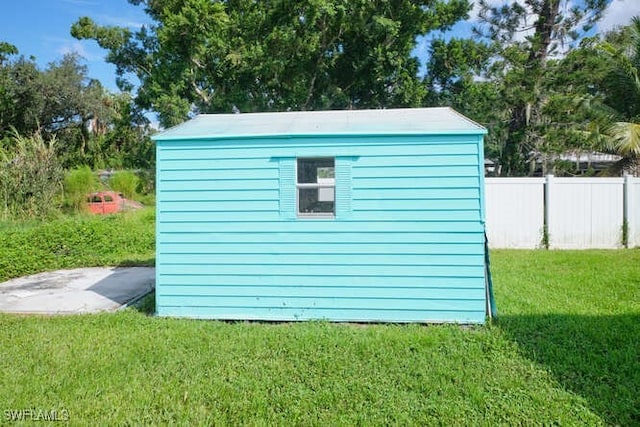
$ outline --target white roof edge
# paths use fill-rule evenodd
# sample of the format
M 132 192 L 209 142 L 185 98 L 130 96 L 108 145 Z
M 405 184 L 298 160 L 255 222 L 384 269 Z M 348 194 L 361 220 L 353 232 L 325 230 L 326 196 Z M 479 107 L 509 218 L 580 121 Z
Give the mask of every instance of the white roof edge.
M 424 135 L 487 134 L 487 129 L 448 106 L 447 107 L 413 108 L 362 110 L 334 110 L 248 113 L 232 114 L 201 114 L 192 119 L 152 136 L 153 140 L 220 139 L 235 138 L 256 138 L 289 136 L 306 137 L 376 135 Z

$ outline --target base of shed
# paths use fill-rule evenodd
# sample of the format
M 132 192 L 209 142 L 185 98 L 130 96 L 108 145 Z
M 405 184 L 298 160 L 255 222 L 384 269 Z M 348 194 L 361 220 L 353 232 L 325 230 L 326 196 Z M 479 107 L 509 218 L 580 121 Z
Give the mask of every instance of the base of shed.
M 316 321 L 367 323 L 446 323 L 469 324 L 484 324 L 486 320 L 486 315 L 484 311 L 463 313 L 459 312 L 418 312 L 399 310 L 387 310 L 383 313 L 363 313 L 356 310 L 328 313 L 321 313 L 320 310 L 274 309 L 253 309 L 246 311 L 240 309 L 228 308 L 188 307 L 157 307 L 156 315 L 162 317 L 191 318 L 198 319 L 232 321 L 265 321 L 270 322 Z

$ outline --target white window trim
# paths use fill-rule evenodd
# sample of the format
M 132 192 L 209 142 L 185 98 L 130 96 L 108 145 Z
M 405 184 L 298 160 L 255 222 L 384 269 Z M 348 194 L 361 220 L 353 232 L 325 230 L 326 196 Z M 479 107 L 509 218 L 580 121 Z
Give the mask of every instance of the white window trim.
M 296 199 L 296 214 L 298 218 L 303 218 L 307 219 L 311 218 L 332 219 L 336 217 L 336 192 L 335 177 L 333 184 L 319 183 L 298 183 L 298 164 L 299 160 L 326 159 L 333 159 L 334 163 L 334 172 L 335 170 L 335 156 L 300 156 L 295 158 L 295 171 L 296 193 L 295 197 Z M 321 188 L 334 188 L 334 201 L 333 212 L 315 212 L 311 213 L 305 212 L 300 212 L 299 199 L 300 201 L 299 189 L 319 189 Z

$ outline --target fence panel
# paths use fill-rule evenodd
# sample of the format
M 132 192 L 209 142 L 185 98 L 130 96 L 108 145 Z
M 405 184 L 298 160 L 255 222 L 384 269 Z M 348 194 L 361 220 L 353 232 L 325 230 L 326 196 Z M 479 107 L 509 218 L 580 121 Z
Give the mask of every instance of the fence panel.
M 492 248 L 536 248 L 541 246 L 544 216 L 544 178 L 485 178 L 487 232 L 489 243 Z
M 551 249 L 617 248 L 622 247 L 623 201 L 623 178 L 550 178 L 548 182 L 548 229 Z
M 636 177 L 627 177 L 627 182 L 629 187 L 627 191 L 628 198 L 627 217 L 629 234 L 628 235 L 628 247 L 640 247 L 640 178 Z

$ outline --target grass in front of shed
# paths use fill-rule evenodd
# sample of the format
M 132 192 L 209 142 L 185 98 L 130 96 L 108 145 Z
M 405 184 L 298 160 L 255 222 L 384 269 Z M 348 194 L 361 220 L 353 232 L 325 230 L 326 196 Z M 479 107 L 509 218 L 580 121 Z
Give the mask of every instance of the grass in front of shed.
M 0 316 L 0 342 L 4 355 L 0 362 L 0 409 L 29 408 L 68 410 L 70 421 L 82 424 L 103 419 L 115 424 L 161 423 L 236 424 L 263 422 L 267 424 L 404 424 L 479 424 L 484 422 L 516 424 L 533 420 L 545 424 L 590 424 L 599 420 L 583 398 L 564 389 L 551 374 L 521 355 L 518 347 L 498 328 L 463 328 L 455 326 L 335 325 L 326 323 L 282 324 L 230 323 L 151 318 L 132 311 L 115 314 L 51 318 Z
M 85 424 L 103 420 L 113 424 L 252 424 L 379 425 L 386 424 L 441 425 L 587 425 L 608 424 L 631 425 L 640 423 L 640 399 L 635 391 L 640 383 L 640 363 L 637 344 L 640 340 L 640 251 L 636 250 L 575 252 L 499 251 L 493 253 L 495 288 L 500 317 L 492 326 L 466 327 L 451 325 L 353 325 L 318 322 L 273 324 L 156 318 L 132 309 L 112 314 L 53 317 L 0 316 L 0 416 L 12 409 L 67 410 L 72 424 Z

